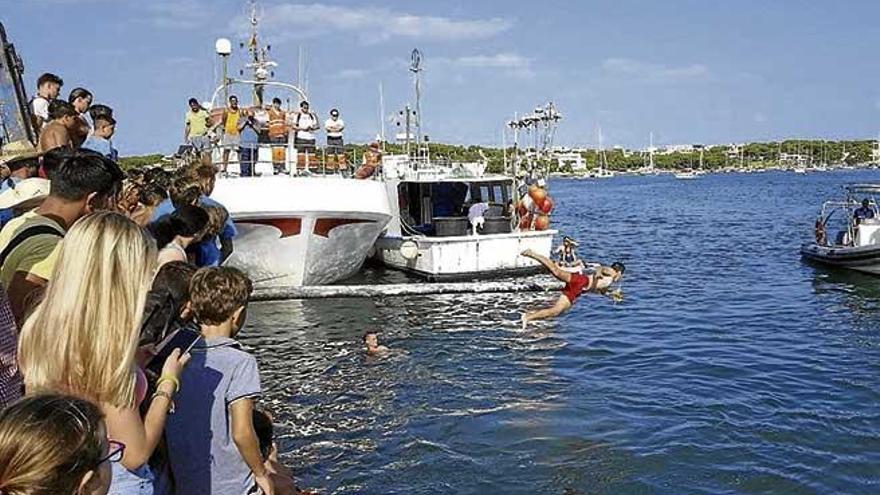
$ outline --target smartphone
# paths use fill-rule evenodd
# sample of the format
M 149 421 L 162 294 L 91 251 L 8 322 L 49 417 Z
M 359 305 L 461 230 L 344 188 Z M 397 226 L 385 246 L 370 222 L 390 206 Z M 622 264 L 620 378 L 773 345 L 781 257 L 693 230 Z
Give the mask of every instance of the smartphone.
M 157 377 L 161 375 L 165 361 L 174 349 L 181 349 L 181 355 L 191 350 L 201 337 L 200 333 L 194 330 L 187 328 L 181 328 L 171 334 L 159 344 L 157 354 L 147 363 L 146 370 Z

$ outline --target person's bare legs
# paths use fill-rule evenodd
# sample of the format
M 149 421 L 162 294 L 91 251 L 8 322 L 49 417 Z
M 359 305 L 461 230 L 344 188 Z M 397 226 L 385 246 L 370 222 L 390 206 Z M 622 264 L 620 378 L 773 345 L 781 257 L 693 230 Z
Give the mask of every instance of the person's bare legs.
M 536 253 L 530 249 L 527 249 L 520 254 L 523 256 L 531 258 L 539 262 L 556 278 L 561 281 L 568 283 L 571 278 L 571 273 L 561 269 L 559 267 L 556 263 L 546 257 L 543 256 Z
M 231 151 L 229 147 L 224 147 L 222 154 L 222 162 L 223 172 L 226 173 L 228 168 L 228 163 L 230 152 Z
M 522 323 L 522 329 L 525 330 L 529 322 L 537 320 L 552 318 L 557 316 L 568 310 L 572 305 L 567 296 L 561 295 L 554 305 L 551 307 L 539 310 L 524 313 L 521 319 Z

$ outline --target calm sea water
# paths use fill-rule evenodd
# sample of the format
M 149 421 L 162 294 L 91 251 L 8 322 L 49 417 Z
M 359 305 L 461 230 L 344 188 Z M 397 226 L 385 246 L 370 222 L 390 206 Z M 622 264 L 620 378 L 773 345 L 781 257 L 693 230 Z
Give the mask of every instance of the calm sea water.
M 801 176 L 788 173 L 707 176 L 695 181 L 677 181 L 670 177 L 619 178 L 603 181 L 552 181 L 551 192 L 556 201 L 555 226 L 581 240 L 582 258 L 626 262 L 625 301 L 617 306 L 602 297 L 586 296 L 565 316 L 522 333 L 510 323 L 520 312 L 549 303 L 556 294 L 474 295 L 351 300 L 292 301 L 256 304 L 243 340 L 256 350 L 284 456 L 303 483 L 326 493 L 586 494 L 605 493 L 880 493 L 880 279 L 807 265 L 800 260 L 797 247 L 812 235 L 811 224 L 820 202 L 848 182 L 880 180 L 878 172 L 835 172 Z M 366 329 L 377 329 L 394 352 L 383 359 L 365 357 L 359 339 Z M 408 279 L 397 272 L 372 272 L 365 277 L 381 283 Z

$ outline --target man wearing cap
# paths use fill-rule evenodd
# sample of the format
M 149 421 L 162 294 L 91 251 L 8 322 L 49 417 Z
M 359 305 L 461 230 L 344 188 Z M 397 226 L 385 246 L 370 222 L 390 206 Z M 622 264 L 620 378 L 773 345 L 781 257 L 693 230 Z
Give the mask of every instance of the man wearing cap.
M 117 160 L 118 154 L 117 150 L 113 148 L 111 139 L 115 132 L 115 127 L 116 121 L 112 116 L 103 114 L 97 116 L 95 120 L 95 127 L 93 132 L 80 147 L 97 152 L 115 161 Z
M 39 207 L 13 219 L 0 230 L 0 282 L 8 293 L 13 313 L 17 323 L 21 323 L 35 291 L 45 286 L 50 277 L 57 259 L 60 243 L 67 230 L 79 218 L 94 211 L 114 208 L 124 175 L 115 163 L 94 152 L 83 150 L 59 150 L 52 153 L 52 160 L 59 163 L 50 170 L 51 190 Z M 24 196 L 32 197 L 35 191 L 26 192 L 22 186 L 36 179 L 28 179 L 4 194 L 15 193 L 22 197 L 14 198 L 0 207 L 10 207 L 20 204 Z
M 300 104 L 300 111 L 296 113 L 293 119 L 292 128 L 294 131 L 294 145 L 298 151 L 314 153 L 316 141 L 313 131 L 320 129 L 317 117 L 310 109 L 309 102 L 303 100 Z

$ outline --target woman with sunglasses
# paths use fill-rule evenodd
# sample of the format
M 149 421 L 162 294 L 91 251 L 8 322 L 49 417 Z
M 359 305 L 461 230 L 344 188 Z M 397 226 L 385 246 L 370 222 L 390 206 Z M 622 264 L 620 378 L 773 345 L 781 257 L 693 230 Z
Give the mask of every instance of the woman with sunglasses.
M 111 480 L 111 463 L 119 462 L 123 456 L 125 446 L 121 443 L 108 440 L 106 427 L 100 409 L 91 402 L 65 395 L 48 394 L 28 397 L 0 412 L 0 493 L 11 495 L 107 495 Z
M 110 493 L 148 495 L 153 493 L 153 474 L 147 463 L 163 433 L 167 415 L 173 407 L 173 397 L 179 386 L 180 373 L 190 357 L 175 349 L 166 360 L 152 397 L 146 397 L 146 379 L 135 360 L 145 299 L 155 273 L 156 248 L 149 236 L 133 222 L 119 213 L 98 212 L 79 219 L 66 236 L 42 300 L 25 322 L 21 331 L 18 357 L 27 393 L 59 392 L 70 393 L 93 400 L 103 412 L 110 437 L 125 443 L 127 447 L 121 462 L 113 465 L 113 475 Z M 139 409 L 142 403 L 146 406 L 146 413 L 142 418 Z

